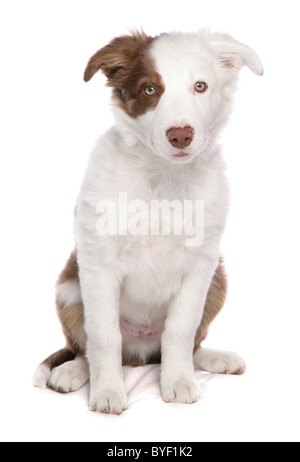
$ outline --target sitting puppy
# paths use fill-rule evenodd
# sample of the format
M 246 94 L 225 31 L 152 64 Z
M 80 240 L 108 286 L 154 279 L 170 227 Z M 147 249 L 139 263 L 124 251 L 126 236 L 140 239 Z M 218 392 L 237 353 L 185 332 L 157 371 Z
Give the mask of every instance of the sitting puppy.
M 79 196 L 76 211 L 76 246 L 59 278 L 56 289 L 58 314 L 67 340 L 66 347 L 46 359 L 38 368 L 34 377 L 34 385 L 41 387 L 48 386 L 60 392 L 76 391 L 90 379 L 90 410 L 119 415 L 128 405 L 122 374 L 122 364 L 137 366 L 161 361 L 161 392 L 165 402 L 194 403 L 200 398 L 194 368 L 217 373 L 241 374 L 245 368 L 244 362 L 235 354 L 200 348 L 209 326 L 224 304 L 226 292 L 226 277 L 220 253 L 220 242 L 225 225 L 229 204 L 229 195 L 222 157 L 218 145 L 218 136 L 229 115 L 238 74 L 243 65 L 247 65 L 256 75 L 263 75 L 262 65 L 253 50 L 226 35 L 201 31 L 197 33 L 172 33 L 151 37 L 141 32 L 116 38 L 90 58 L 83 78 L 87 83 L 99 69 L 104 73 L 111 88 L 116 125 L 100 138 L 91 156 Z

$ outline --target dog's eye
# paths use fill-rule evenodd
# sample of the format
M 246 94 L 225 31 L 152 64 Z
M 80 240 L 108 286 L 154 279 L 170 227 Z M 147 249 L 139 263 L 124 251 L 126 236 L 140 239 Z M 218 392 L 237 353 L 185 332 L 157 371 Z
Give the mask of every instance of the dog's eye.
M 148 96 L 153 96 L 157 94 L 157 92 L 154 86 L 147 86 L 144 90 L 145 94 Z
M 208 85 L 204 82 L 197 82 L 194 87 L 196 92 L 200 93 L 204 93 L 208 88 Z

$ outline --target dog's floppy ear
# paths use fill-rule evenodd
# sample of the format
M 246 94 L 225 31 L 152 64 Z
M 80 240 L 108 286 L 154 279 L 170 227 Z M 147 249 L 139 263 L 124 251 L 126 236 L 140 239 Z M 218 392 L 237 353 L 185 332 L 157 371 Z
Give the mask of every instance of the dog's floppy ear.
M 106 46 L 95 53 L 90 59 L 87 65 L 84 75 L 84 81 L 88 82 L 99 69 L 107 76 L 110 85 L 113 86 L 117 85 L 119 80 L 124 76 L 132 65 L 132 64 L 137 58 L 141 50 L 148 45 L 152 38 L 148 36 L 143 32 L 135 32 L 131 35 L 128 35 L 115 38 Z
M 262 76 L 264 72 L 261 62 L 256 53 L 249 47 L 239 42 L 227 35 L 219 34 L 212 34 L 210 45 L 217 57 L 220 66 L 229 73 L 235 72 L 236 73 L 245 65 L 257 75 Z

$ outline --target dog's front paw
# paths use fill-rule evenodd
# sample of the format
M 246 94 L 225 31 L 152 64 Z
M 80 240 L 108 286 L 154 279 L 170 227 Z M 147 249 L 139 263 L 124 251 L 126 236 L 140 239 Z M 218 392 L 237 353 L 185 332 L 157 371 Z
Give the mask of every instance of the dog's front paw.
M 169 403 L 178 403 L 191 404 L 197 402 L 200 398 L 200 390 L 197 381 L 195 377 L 183 376 L 183 377 L 173 380 L 162 378 L 162 384 L 161 382 L 162 390 L 162 396 L 163 400 Z
M 98 389 L 94 387 L 91 390 L 90 395 L 89 406 L 91 411 L 99 412 L 102 413 L 120 415 L 123 411 L 127 409 L 128 405 L 128 401 L 124 387 L 120 385 L 119 387 L 115 386 L 104 388 L 101 387 Z

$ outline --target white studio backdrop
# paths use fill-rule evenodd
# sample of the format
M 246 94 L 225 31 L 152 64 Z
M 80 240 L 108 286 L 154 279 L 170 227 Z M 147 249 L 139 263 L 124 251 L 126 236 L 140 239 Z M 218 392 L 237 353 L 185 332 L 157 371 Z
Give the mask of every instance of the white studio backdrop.
M 3 441 L 278 441 L 299 440 L 299 327 L 300 321 L 299 280 L 300 234 L 299 211 L 300 186 L 299 107 L 299 48 L 298 1 L 288 0 L 284 4 L 276 0 L 144 1 L 58 0 L 28 1 L 2 0 L 0 6 L 0 37 L 1 59 L 0 88 L 0 186 L 1 216 L 1 327 L 0 434 Z M 110 90 L 105 87 L 105 78 L 99 74 L 88 84 L 83 83 L 83 72 L 90 56 L 114 37 L 142 27 L 150 36 L 173 30 L 194 31 L 204 27 L 228 33 L 253 48 L 261 58 L 265 69 L 265 77 L 259 78 L 246 69 L 242 71 L 233 114 L 221 140 L 232 191 L 232 207 L 223 243 L 223 250 L 229 274 L 229 296 L 224 309 L 213 325 L 205 345 L 236 351 L 246 359 L 249 371 L 241 378 L 216 378 L 205 383 L 206 393 L 197 408 L 165 405 L 159 398 L 159 388 L 153 402 L 143 392 L 122 417 L 96 415 L 87 411 L 87 387 L 74 395 L 62 396 L 51 392 L 39 393 L 30 383 L 35 367 L 45 357 L 63 346 L 63 337 L 54 307 L 54 286 L 56 278 L 73 246 L 73 211 L 87 160 L 95 141 L 113 122 L 110 110 Z M 140 382 L 127 371 L 129 382 L 138 389 Z M 152 370 L 158 384 L 158 371 Z

